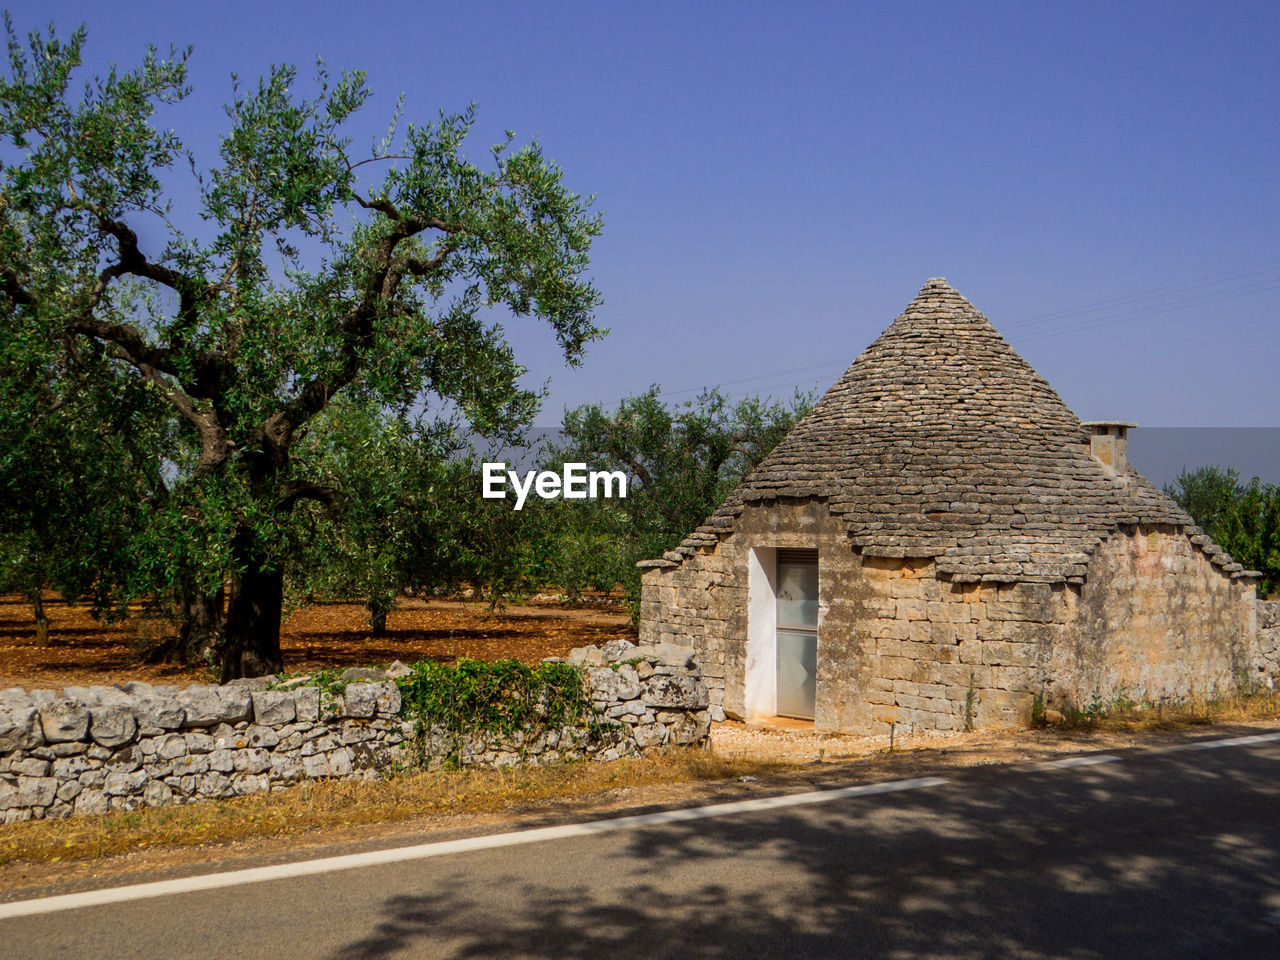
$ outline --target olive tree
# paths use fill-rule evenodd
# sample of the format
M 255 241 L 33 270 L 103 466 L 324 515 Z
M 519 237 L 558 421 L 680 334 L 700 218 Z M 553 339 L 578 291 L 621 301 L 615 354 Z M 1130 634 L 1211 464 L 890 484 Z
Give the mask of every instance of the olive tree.
M 585 275 L 589 247 L 602 223 L 536 144 L 516 147 L 511 134 L 477 163 L 464 150 L 473 119 L 471 109 L 418 124 L 402 122 L 399 108 L 383 140 L 363 152 L 352 148 L 352 119 L 371 96 L 362 72 L 332 77 L 321 67 L 307 96 L 293 67 L 281 65 L 255 84 L 236 85 L 214 161 L 203 165 L 175 131 L 156 124 L 158 112 L 180 116 L 190 51 L 148 52 L 140 64 L 79 80 L 85 31 L 61 39 L 51 32 L 21 38 L 8 26 L 8 72 L 0 86 L 0 303 L 17 348 L 61 350 L 60 376 L 70 377 L 81 354 L 146 387 L 180 421 L 181 434 L 165 454 L 168 495 L 149 524 L 141 561 L 163 579 L 179 561 L 206 598 L 228 583 L 219 657 L 223 679 L 277 671 L 287 526 L 299 503 L 337 504 L 343 477 L 315 477 L 295 452 L 334 400 L 345 398 L 400 411 L 448 407 L 485 435 L 515 435 L 536 411 L 538 396 L 518 383 L 523 371 L 493 314 L 535 318 L 549 327 L 571 365 L 601 332 L 593 323 L 600 296 Z M 199 208 L 180 215 L 173 184 L 191 171 Z

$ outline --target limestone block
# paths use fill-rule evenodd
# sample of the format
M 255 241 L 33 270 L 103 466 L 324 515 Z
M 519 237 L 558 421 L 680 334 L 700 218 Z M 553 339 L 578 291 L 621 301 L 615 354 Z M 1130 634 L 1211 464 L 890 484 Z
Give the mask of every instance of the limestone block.
M 52 777 L 28 777 L 22 776 L 17 778 L 16 787 L 16 794 L 13 805 L 21 807 L 47 807 L 55 801 L 59 781 Z
M 705 713 L 689 714 L 682 720 L 670 726 L 668 732 L 670 739 L 677 744 L 686 745 L 697 742 L 706 736 L 709 731 L 709 721 Z
M 703 683 L 694 676 L 667 675 L 655 674 L 642 684 L 641 694 L 646 704 L 655 708 L 664 707 L 686 709 L 705 709 L 708 705 L 707 689 Z
M 656 723 L 636 726 L 634 733 L 635 742 L 639 748 L 645 749 L 666 743 L 669 735 L 667 726 Z
M 303 764 L 298 757 L 276 752 L 270 756 L 270 774 L 273 779 L 289 783 L 295 782 L 304 776 Z
M 602 651 L 594 645 L 587 645 L 571 649 L 568 655 L 568 662 L 573 666 L 601 667 L 606 665 L 606 659 Z
M 868 618 L 891 620 L 898 619 L 897 608 L 898 601 L 888 597 L 870 596 L 863 601 L 862 612 Z
M 212 798 L 219 798 L 232 796 L 234 792 L 230 778 L 221 772 L 211 771 L 197 777 L 195 784 L 195 793 L 203 797 Z
M 636 667 L 629 664 L 623 664 L 614 671 L 616 676 L 616 694 L 618 699 L 624 701 L 632 700 L 640 695 L 640 677 Z
M 402 695 L 399 687 L 394 681 L 389 681 L 380 685 L 380 689 L 376 701 L 376 707 L 377 715 L 385 717 L 397 716 L 401 710 L 402 702 Z
M 251 699 L 254 720 L 258 723 L 273 726 L 279 726 L 293 722 L 297 717 L 296 700 L 292 693 L 285 691 L 268 691 L 251 692 Z
M 180 692 L 175 699 L 185 712 L 183 726 L 187 728 L 209 727 L 221 723 L 232 723 L 249 719 L 252 710 L 251 691 L 241 687 L 226 686 L 218 687 L 192 686 Z
M 82 815 L 97 815 L 106 813 L 108 809 L 107 797 L 101 790 L 93 789 L 84 789 L 75 799 L 73 807 L 75 813 Z
M 185 709 L 171 696 L 162 696 L 150 692 L 140 694 L 135 698 L 134 709 L 139 726 L 151 730 L 167 731 L 180 729 L 185 719 Z
M 291 691 L 295 704 L 296 720 L 301 723 L 315 723 L 319 720 L 320 690 L 315 687 L 301 687 Z
M 342 718 L 347 714 L 344 694 L 335 694 L 324 691 L 318 691 L 320 695 L 319 702 L 319 715 L 320 721 L 325 723 Z
M 272 765 L 269 751 L 261 748 L 251 748 L 233 751 L 232 756 L 234 770 L 239 773 L 259 774 L 268 771 Z
M 345 715 L 358 718 L 370 718 L 376 713 L 378 698 L 382 691 L 380 685 L 365 683 L 352 683 L 347 686 L 343 695 Z
M 301 749 L 301 756 L 307 757 L 335 749 L 339 746 L 339 741 L 332 735 L 325 733 L 323 735 L 307 741 Z M 432 735 L 436 734 L 437 730 L 433 728 Z M 445 731 L 439 731 L 442 736 Z
M 79 755 L 71 757 L 58 759 L 52 762 L 52 775 L 59 780 L 64 780 L 76 777 L 89 770 L 96 769 L 101 766 L 101 762 L 92 760 L 85 756 Z
M 871 636 L 886 640 L 906 640 L 910 635 L 909 623 L 905 620 L 894 620 L 878 619 L 868 622 L 867 628 Z
M 132 771 L 118 771 L 107 774 L 102 791 L 108 796 L 126 796 L 141 791 L 147 780 L 147 773 L 141 769 Z
M 9 772 L 15 775 L 40 778 L 48 776 L 51 765 L 50 761 L 44 760 L 37 757 L 28 757 L 13 762 Z
M 586 667 L 585 673 L 588 695 L 593 701 L 601 704 L 614 703 L 618 700 L 618 673 L 606 666 Z
M 349 746 L 354 744 L 365 743 L 377 739 L 379 732 L 366 723 L 355 721 L 348 721 L 342 725 L 339 738 L 342 744 Z
M 206 754 L 212 751 L 215 747 L 215 739 L 210 735 L 198 733 L 187 733 L 183 737 L 187 752 L 191 754 Z
M 173 771 L 173 761 L 156 759 L 143 764 L 142 769 L 150 779 L 159 779 L 171 775 Z
M 637 647 L 637 655 L 653 662 L 655 667 L 668 666 L 683 669 L 688 669 L 696 667 L 696 649 L 690 644 L 666 641 L 651 646 Z
M 330 772 L 334 776 L 345 776 L 351 773 L 353 768 L 353 757 L 351 749 L 347 747 L 341 747 L 327 754 L 327 758 Z
M 120 702 L 112 702 L 103 705 L 92 707 L 89 734 L 94 741 L 103 747 L 112 748 L 131 742 L 137 732 L 137 721 L 131 704 Z
M 917 684 L 928 684 L 941 682 L 944 674 L 944 665 L 936 662 L 926 661 L 916 661 L 910 679 Z
M 910 680 L 915 669 L 915 661 L 904 657 L 892 656 L 879 657 L 879 669 L 875 671 L 879 675 L 890 680 Z
M 143 793 L 143 802 L 149 806 L 160 806 L 170 803 L 173 798 L 173 790 L 161 780 L 153 780 L 146 784 Z
M 280 735 L 271 727 L 253 723 L 241 731 L 241 738 L 246 746 L 253 748 L 274 748 L 280 743 Z
M 40 723 L 44 739 L 51 743 L 66 741 L 79 741 L 85 739 L 90 720 L 90 712 L 83 704 L 71 699 L 60 699 L 42 704 L 40 708 Z M 3 713 L 0 711 L 0 747 L 4 746 Z

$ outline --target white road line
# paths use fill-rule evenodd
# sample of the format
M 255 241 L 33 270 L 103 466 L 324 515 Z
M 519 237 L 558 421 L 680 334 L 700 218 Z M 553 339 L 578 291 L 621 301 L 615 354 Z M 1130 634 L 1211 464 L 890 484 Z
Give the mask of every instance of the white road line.
M 169 895 L 268 881 L 480 850 L 600 834 L 622 830 L 829 802 L 846 798 L 898 792 L 948 784 L 948 779 L 925 777 L 804 793 L 775 796 L 581 823 L 488 835 L 277 865 L 0 904 L 0 919 L 5 919 Z
M 1200 741 L 1162 747 L 1146 749 L 1131 755 L 1131 758 L 1136 757 L 1161 755 L 1170 753 L 1235 747 L 1276 741 L 1280 741 L 1280 730 L 1263 734 L 1249 735 L 1218 740 Z M 1102 754 L 1075 756 L 1062 759 L 1031 764 L 1020 768 L 1024 771 L 1049 771 L 1059 769 L 1089 766 L 1119 761 L 1125 758 Z
M 1101 754 L 1103 755 L 1090 755 L 1076 756 L 1034 764 L 1024 769 L 1043 771 L 1080 767 L 1084 767 L 1120 761 L 1118 756 Z
M 1161 748 L 1158 752 L 1165 753 L 1182 752 L 1241 746 L 1280 740 L 1280 731 L 1261 734 L 1249 735 L 1219 740 L 1198 741 Z

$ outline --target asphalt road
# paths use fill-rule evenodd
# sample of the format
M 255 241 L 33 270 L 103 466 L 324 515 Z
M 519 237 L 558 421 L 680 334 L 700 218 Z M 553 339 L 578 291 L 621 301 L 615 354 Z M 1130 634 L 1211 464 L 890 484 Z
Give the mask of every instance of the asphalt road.
M 973 768 L 945 773 L 948 782 L 890 793 L 847 796 L 825 802 L 450 854 L 375 866 L 0 920 L 0 957 L 28 960 L 84 958 L 326 958 L 629 958 L 1040 957 L 1091 958 L 1280 958 L 1280 739 L 1221 748 L 1118 753 L 1115 760 L 1072 765 Z

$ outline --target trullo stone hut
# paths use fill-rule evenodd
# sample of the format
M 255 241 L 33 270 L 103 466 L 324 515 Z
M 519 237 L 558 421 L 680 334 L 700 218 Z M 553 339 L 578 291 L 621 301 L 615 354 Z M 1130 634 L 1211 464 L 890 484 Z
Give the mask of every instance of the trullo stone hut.
M 1256 572 L 1245 571 L 1197 528 L 1187 514 L 1125 462 L 1127 423 L 1083 423 L 978 310 L 941 278 L 934 278 L 717 511 L 675 550 L 643 564 L 641 642 L 674 641 L 695 646 L 711 696 L 713 714 L 746 719 L 779 715 L 814 718 L 817 730 L 875 734 L 891 728 L 948 730 L 1027 721 L 1037 696 L 1050 706 L 1180 698 L 1232 689 L 1254 666 L 1257 631 Z

